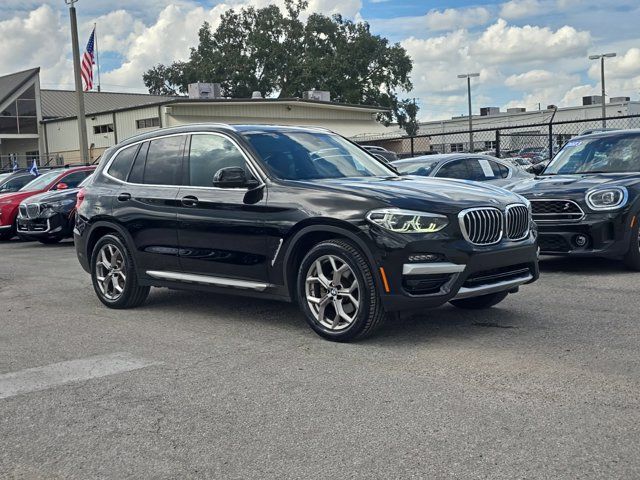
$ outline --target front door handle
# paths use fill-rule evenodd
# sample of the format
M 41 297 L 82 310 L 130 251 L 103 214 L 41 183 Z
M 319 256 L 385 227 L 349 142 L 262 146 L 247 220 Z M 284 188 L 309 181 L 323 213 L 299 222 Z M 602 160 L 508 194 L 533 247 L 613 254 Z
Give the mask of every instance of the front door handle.
M 120 193 L 117 198 L 118 200 L 122 202 L 127 201 L 131 199 L 131 194 L 127 193 Z
M 184 197 L 181 200 L 181 204 L 186 207 L 194 207 L 198 205 L 198 198 L 194 196 L 189 195 Z

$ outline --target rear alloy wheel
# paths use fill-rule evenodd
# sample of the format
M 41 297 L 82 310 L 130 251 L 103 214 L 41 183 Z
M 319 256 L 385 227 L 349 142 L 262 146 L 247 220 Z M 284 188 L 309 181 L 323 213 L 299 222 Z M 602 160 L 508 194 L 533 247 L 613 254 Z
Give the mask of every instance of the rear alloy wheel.
M 474 309 L 476 310 L 489 308 L 494 306 L 503 301 L 508 295 L 508 291 L 504 291 L 491 294 L 459 300 L 451 300 L 450 303 L 456 307 L 464 309 Z
M 629 249 L 625 256 L 623 260 L 626 267 L 632 270 L 640 271 L 640 220 L 636 217 L 633 229 L 632 227 Z
M 351 242 L 344 240 L 328 240 L 316 245 L 305 257 L 299 270 L 298 279 L 298 301 L 304 312 L 308 323 L 314 331 L 325 338 L 335 341 L 348 341 L 368 335 L 383 321 L 385 314 L 380 301 L 369 265 L 362 253 Z
M 151 287 L 138 286 L 137 277 L 131 256 L 123 240 L 118 235 L 110 234 L 103 237 L 97 242 L 92 255 L 92 280 L 95 292 L 100 300 L 108 307 L 119 309 L 136 307 L 145 302 Z

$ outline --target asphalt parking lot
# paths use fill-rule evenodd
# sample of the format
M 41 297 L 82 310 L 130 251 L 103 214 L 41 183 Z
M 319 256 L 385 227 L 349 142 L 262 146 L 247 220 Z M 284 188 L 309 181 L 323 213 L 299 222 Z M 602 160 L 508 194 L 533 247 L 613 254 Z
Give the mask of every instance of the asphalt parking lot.
M 476 313 L 447 307 L 387 323 L 374 338 L 355 344 L 333 344 L 313 335 L 293 305 L 235 297 L 154 289 L 145 307 L 130 311 L 107 310 L 95 297 L 88 277 L 77 263 L 72 243 L 50 246 L 16 241 L 0 245 L 0 478 L 50 479 L 127 478 L 469 478 L 640 479 L 640 336 L 638 276 L 611 262 L 543 259 L 541 279 L 492 310 Z M 22 379 L 18 390 L 7 390 L 17 379 Z

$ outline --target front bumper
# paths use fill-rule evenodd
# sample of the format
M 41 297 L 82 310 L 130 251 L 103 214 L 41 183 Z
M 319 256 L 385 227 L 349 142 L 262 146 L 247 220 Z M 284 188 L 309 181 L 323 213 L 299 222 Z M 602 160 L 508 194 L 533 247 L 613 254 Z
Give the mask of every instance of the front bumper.
M 502 240 L 499 244 L 490 246 L 475 246 L 463 240 L 422 241 L 407 244 L 404 248 L 388 251 L 380 261 L 379 266 L 384 272 L 382 301 L 386 311 L 416 310 L 436 307 L 451 300 L 469 298 L 505 291 L 515 291 L 522 285 L 534 282 L 539 277 L 537 248 L 535 234 L 530 234 L 527 239 L 519 241 Z M 436 261 L 422 262 L 409 262 L 410 255 L 428 253 L 434 255 Z
M 629 249 L 633 221 L 634 217 L 631 211 L 626 212 L 600 213 L 590 213 L 585 215 L 583 219 L 578 222 L 556 223 L 538 223 L 539 237 L 538 241 L 542 254 L 549 255 L 582 256 L 592 256 L 612 258 L 622 257 Z
M 44 217 L 26 218 L 20 215 L 17 218 L 17 233 L 24 236 L 43 237 L 66 237 L 71 235 L 71 228 L 66 214 L 58 213 L 51 216 Z

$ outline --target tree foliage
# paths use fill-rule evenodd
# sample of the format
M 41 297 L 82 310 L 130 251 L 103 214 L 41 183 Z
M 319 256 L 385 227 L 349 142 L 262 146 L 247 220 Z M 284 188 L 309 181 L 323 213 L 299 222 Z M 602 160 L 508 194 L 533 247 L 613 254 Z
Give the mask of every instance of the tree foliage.
M 385 38 L 372 34 L 367 22 L 354 22 L 337 15 L 330 17 L 319 14 L 311 14 L 304 20 L 301 16 L 308 6 L 307 0 L 286 0 L 284 11 L 273 5 L 258 9 L 250 7 L 225 12 L 218 27 L 214 31 L 206 21 L 200 29 L 198 47 L 192 48 L 188 61 L 156 66 L 144 73 L 143 79 L 150 93 L 161 94 L 186 93 L 188 84 L 198 81 L 220 83 L 224 96 L 239 98 L 250 98 L 252 91 L 260 91 L 264 96 L 301 97 L 304 91 L 315 89 L 330 91 L 333 100 L 346 103 L 377 105 L 391 108 L 395 111 L 399 104 L 396 92 L 413 88 L 409 76 L 413 63 L 402 46 L 391 43 Z
M 404 129 L 407 135 L 412 136 L 417 135 L 419 128 L 419 123 L 417 119 L 417 115 L 419 110 L 419 106 L 416 103 L 415 99 L 406 99 L 399 102 L 395 110 L 398 124 L 400 128 Z

